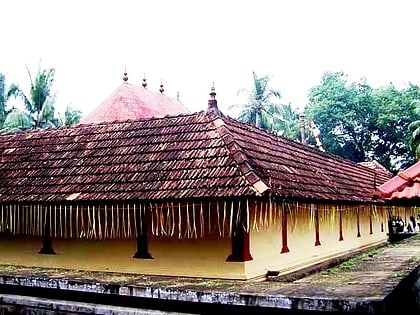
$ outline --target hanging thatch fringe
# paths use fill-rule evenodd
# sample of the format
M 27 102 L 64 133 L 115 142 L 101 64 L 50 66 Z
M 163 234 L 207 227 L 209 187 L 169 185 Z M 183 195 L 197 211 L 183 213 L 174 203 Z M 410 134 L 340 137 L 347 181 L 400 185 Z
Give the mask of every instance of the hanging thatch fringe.
M 5 227 L 4 212 L 4 207 L 5 206 L 1 205 L 1 214 L 0 229 L 0 233 L 5 233 L 6 231 Z
M 60 238 L 107 239 L 132 239 L 138 237 L 138 233 L 145 233 L 142 218 L 147 218 L 147 225 L 152 235 L 158 237 L 176 237 L 180 238 L 229 237 L 239 227 L 247 231 L 252 230 L 258 232 L 265 229 L 280 228 L 282 224 L 282 207 L 287 211 L 289 231 L 311 232 L 314 228 L 315 218 L 315 210 L 311 203 L 286 201 L 282 201 L 272 198 L 265 200 L 252 198 L 239 200 L 228 199 L 207 201 L 191 201 L 184 203 L 176 203 L 167 201 L 163 203 L 120 203 L 100 205 L 56 204 L 43 205 L 38 203 L 30 204 L 0 204 L 0 233 L 10 233 L 14 235 L 30 235 L 43 236 L 45 224 L 49 224 L 51 236 Z M 381 225 L 387 227 L 388 216 L 400 216 L 407 221 L 411 215 L 417 217 L 418 207 L 393 206 L 374 204 L 359 205 L 327 204 L 317 204 L 320 230 L 330 229 L 334 231 L 339 229 L 339 211 L 341 215 L 341 224 L 343 231 L 353 230 L 356 221 L 358 208 L 362 234 L 368 226 L 366 222 L 372 222 L 376 234 L 379 230 L 374 226 Z M 138 232 L 136 225 L 141 222 Z M 140 217 L 137 223 L 137 217 L 140 212 Z
M 204 216 L 203 203 L 201 200 L 200 205 L 200 237 L 204 237 Z
M 245 230 L 248 234 L 249 233 L 250 227 L 250 215 L 249 202 L 247 198 L 246 201 L 246 223 Z
M 231 206 L 230 215 L 229 219 L 230 217 L 229 226 L 229 235 L 232 235 L 233 221 L 232 222 L 233 218 L 233 212 L 234 208 L 233 210 L 234 204 L 233 206 L 233 201 L 231 201 Z
M 137 204 L 133 203 L 133 213 L 134 229 L 133 234 L 136 239 L 138 237 L 137 226 L 137 214 L 138 216 L 137 212 L 136 205 Z M 107 212 L 105 210 L 105 216 Z M 105 219 L 105 222 L 107 222 L 107 219 Z M 140 210 L 141 212 L 141 209 L 139 206 Z M 105 237 L 106 239 L 106 236 Z
M 220 225 L 220 215 L 219 202 L 217 202 L 216 205 L 217 221 L 217 227 L 219 236 L 223 235 L 222 234 L 221 228 Z
M 178 238 L 181 238 L 182 224 L 181 207 L 181 205 L 178 201 Z
M 223 205 L 223 213 L 222 230 L 222 237 L 225 237 L 225 232 L 228 231 L 229 227 L 229 223 L 227 219 L 227 204 L 226 200 L 224 200 Z M 209 213 L 211 209 L 209 207 Z

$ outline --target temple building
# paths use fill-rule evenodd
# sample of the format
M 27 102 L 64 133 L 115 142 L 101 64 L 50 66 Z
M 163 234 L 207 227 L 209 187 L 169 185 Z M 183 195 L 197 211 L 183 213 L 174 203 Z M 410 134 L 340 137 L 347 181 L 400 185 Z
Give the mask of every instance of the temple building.
M 384 243 L 387 239 L 388 206 L 383 200 L 373 198 L 375 189 L 391 178 L 387 174 L 346 160 L 246 124 L 224 115 L 218 108 L 215 91 L 212 87 L 206 112 L 172 114 L 159 112 L 156 117 L 135 118 L 121 121 L 112 114 L 112 122 L 96 113 L 77 126 L 0 135 L 0 246 L 8 246 L 16 255 L 0 255 L 0 264 L 17 264 L 30 266 L 124 272 L 143 274 L 248 280 L 265 276 L 269 272 L 285 273 Z M 102 107 L 118 109 L 117 93 Z M 117 91 L 137 89 L 125 82 Z M 122 101 L 121 108 L 131 103 Z
M 179 100 L 169 97 L 164 94 L 164 87 L 161 82 L 159 92 L 153 91 L 147 88 L 147 83 L 146 78 L 143 78 L 142 86 L 133 85 L 128 82 L 128 76 L 126 71 L 123 77 L 123 83 L 115 91 L 90 113 L 81 120 L 81 124 L 108 122 L 131 120 L 135 120 L 143 118 L 160 117 L 171 115 L 185 114 L 190 112 Z

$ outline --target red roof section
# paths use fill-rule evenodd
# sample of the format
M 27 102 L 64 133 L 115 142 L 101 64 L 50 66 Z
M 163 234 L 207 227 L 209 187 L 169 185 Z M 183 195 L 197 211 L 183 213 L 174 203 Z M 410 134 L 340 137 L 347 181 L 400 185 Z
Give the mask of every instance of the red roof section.
M 285 138 L 274 135 L 217 113 L 199 113 L 112 123 L 84 124 L 71 127 L 27 132 L 0 136 L 0 202 L 42 202 L 112 200 L 165 200 L 169 199 L 256 196 L 270 193 L 280 198 L 308 199 L 335 201 L 371 201 L 376 183 L 383 184 L 389 177 L 363 166 L 317 150 Z
M 125 82 L 116 89 L 112 94 L 90 113 L 81 120 L 81 124 L 108 122 L 132 120 L 137 120 L 143 118 L 160 117 L 168 115 L 189 114 L 189 110 L 178 100 L 167 96 L 159 92 L 152 91 L 146 88 Z
M 377 194 L 380 198 L 388 200 L 409 199 L 420 198 L 420 162 L 417 162 L 406 170 L 399 173 L 394 177 L 382 185 L 377 188 Z

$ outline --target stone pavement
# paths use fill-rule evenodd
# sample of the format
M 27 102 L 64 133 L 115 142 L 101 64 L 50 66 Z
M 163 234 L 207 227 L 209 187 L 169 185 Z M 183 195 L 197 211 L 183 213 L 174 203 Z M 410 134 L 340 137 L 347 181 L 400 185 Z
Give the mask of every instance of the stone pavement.
M 395 303 L 405 298 L 410 299 L 408 307 L 412 309 L 420 307 L 417 302 L 419 298 L 418 286 L 420 258 L 420 233 L 407 239 L 357 255 L 333 267 L 294 280 L 284 281 L 283 277 L 272 277 L 264 281 L 234 281 L 207 279 L 163 277 L 156 276 L 89 272 L 70 270 L 31 268 L 7 265 L 0 265 L 0 287 L 17 288 L 46 288 L 62 292 L 97 293 L 103 296 L 139 298 L 161 302 L 172 301 L 191 303 L 205 307 L 216 304 L 220 306 L 246 306 L 256 310 L 314 311 L 319 312 L 370 314 L 393 314 Z

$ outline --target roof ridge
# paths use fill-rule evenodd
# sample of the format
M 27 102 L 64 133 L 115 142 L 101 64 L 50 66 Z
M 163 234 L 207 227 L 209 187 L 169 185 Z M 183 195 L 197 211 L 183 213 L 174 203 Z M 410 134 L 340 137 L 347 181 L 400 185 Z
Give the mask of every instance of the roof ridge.
M 223 119 L 221 118 L 225 116 L 213 115 L 209 115 L 211 121 L 210 123 L 215 127 L 215 131 L 219 136 L 225 145 L 226 148 L 229 152 L 232 158 L 237 165 L 238 170 L 241 172 L 245 179 L 249 184 L 257 193 L 261 195 L 270 189 L 258 175 L 248 161 L 248 157 L 246 155 L 243 151 L 241 147 L 234 138 Z

